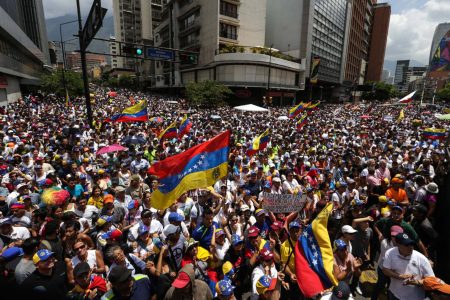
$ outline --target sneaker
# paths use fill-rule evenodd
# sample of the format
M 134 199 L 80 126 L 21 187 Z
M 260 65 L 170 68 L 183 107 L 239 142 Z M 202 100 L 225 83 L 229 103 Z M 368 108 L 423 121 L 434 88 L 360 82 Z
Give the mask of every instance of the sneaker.
M 356 287 L 356 292 L 360 295 L 362 295 L 362 292 L 359 286 Z

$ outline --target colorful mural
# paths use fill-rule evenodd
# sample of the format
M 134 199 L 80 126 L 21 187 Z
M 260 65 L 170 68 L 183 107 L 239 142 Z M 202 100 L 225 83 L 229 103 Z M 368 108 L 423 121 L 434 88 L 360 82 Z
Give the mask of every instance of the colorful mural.
M 432 60 L 431 63 L 430 67 L 431 71 L 450 71 L 450 29 L 444 36 L 441 40 L 436 50 Z

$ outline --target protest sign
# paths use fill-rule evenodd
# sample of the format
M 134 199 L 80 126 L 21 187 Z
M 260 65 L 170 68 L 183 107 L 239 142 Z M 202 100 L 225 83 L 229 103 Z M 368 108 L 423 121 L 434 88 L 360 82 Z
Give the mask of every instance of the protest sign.
M 274 213 L 281 213 L 288 212 L 299 211 L 303 208 L 306 203 L 306 194 L 301 195 L 283 194 L 279 194 L 263 193 L 263 208 Z

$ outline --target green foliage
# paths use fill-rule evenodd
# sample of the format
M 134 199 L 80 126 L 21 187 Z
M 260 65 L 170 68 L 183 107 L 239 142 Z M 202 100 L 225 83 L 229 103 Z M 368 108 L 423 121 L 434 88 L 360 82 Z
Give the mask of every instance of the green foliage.
M 41 84 L 42 90 L 48 93 L 54 93 L 61 96 L 65 96 L 64 86 L 62 76 L 62 69 L 50 74 L 46 74 L 41 77 Z M 83 85 L 82 74 L 76 72 L 65 70 L 65 81 L 69 96 L 79 96 L 83 94 Z
M 366 82 L 365 85 L 365 90 L 362 95 L 362 98 L 366 100 L 374 100 L 385 101 L 397 96 L 398 96 L 398 93 L 394 86 L 383 82 Z
M 118 79 L 114 77 L 110 77 L 107 81 L 108 86 L 111 87 L 119 87 L 119 81 Z
M 440 89 L 437 93 L 439 100 L 446 101 L 450 101 L 450 83 L 447 83 L 444 88 Z
M 202 81 L 197 83 L 192 81 L 186 85 L 186 93 L 187 97 L 192 105 L 209 106 L 220 106 L 225 105 L 225 100 L 227 96 L 232 94 L 232 91 L 227 87 L 221 84 L 214 81 Z
M 134 81 L 132 77 L 128 75 L 121 75 L 119 78 L 118 83 L 120 87 L 127 87 L 129 88 L 134 86 Z

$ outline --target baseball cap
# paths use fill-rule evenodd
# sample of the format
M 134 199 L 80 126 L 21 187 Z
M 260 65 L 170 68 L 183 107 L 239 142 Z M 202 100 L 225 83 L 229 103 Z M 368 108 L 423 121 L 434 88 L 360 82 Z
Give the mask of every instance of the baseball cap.
M 277 230 L 281 230 L 283 227 L 283 223 L 279 221 L 276 221 L 274 222 L 270 225 L 271 229 L 275 231 Z
M 347 248 L 347 244 L 341 239 L 337 239 L 337 241 L 336 239 L 334 243 L 335 249 L 336 250 L 342 250 Z
M 275 177 L 271 180 L 274 182 L 276 182 L 281 183 L 281 181 L 280 177 Z
M 266 215 L 266 213 L 267 215 L 266 210 L 262 209 L 257 209 L 255 212 L 255 216 L 257 217 L 262 215 Z
M 139 204 L 140 203 L 136 200 L 133 200 L 129 202 L 127 206 L 128 209 L 131 209 L 138 208 Z
M 382 203 L 386 203 L 388 200 L 386 196 L 384 195 L 378 197 L 378 201 Z
M 345 282 L 344 281 L 340 281 L 338 285 L 333 288 L 332 293 L 331 300 L 337 300 L 344 299 L 348 299 L 351 293 L 349 285 Z
M 226 261 L 222 266 L 222 271 L 225 276 L 232 276 L 234 273 L 234 268 L 231 262 L 230 261 Z
M 185 287 L 191 280 L 187 273 L 182 271 L 178 274 L 178 276 L 177 277 L 172 284 L 173 287 L 180 289 Z
M 40 262 L 40 261 L 44 261 L 48 259 L 54 255 L 54 252 L 52 252 L 46 249 L 41 249 L 37 251 L 38 252 L 34 254 L 33 259 L 33 263 L 36 264 Z
M 17 202 L 13 204 L 9 207 L 12 209 L 25 209 L 25 205 L 22 203 Z
M 391 209 L 394 210 L 398 210 L 402 212 L 403 214 L 404 211 L 402 207 L 397 205 L 398 206 L 395 206 Z
M 103 199 L 104 204 L 109 203 L 113 203 L 114 201 L 114 197 L 110 194 L 106 194 Z
M 274 256 L 273 252 L 267 249 L 265 249 L 263 248 L 259 253 L 260 258 L 264 261 L 271 261 L 274 257 Z
M 415 244 L 415 241 L 411 239 L 410 238 L 406 233 L 398 233 L 395 237 L 398 244 L 404 245 L 406 246 Z
M 199 244 L 200 243 L 192 238 L 188 238 L 190 239 L 186 241 L 185 244 L 185 251 L 187 252 L 191 247 Z
M 237 234 L 233 234 L 231 238 L 232 245 L 235 246 L 239 245 L 239 244 L 243 243 L 243 239 L 238 235 Z
M 0 255 L 6 260 L 4 261 L 8 262 L 19 256 L 22 256 L 23 254 L 24 253 L 22 248 L 18 247 L 11 247 L 7 249 Z
M 114 189 L 116 193 L 124 192 L 125 190 L 126 189 L 122 186 L 116 186 L 118 187 L 114 187 L 116 188 Z
M 270 291 L 275 289 L 277 283 L 277 279 L 275 278 L 270 278 L 270 277 L 266 275 L 262 275 L 258 280 L 256 284 L 256 288 L 257 292 L 259 295 L 263 295 L 265 292 Z
M 301 224 L 299 222 L 295 221 L 291 222 L 289 225 L 289 229 L 294 228 L 301 228 Z
M 217 294 L 223 296 L 227 297 L 233 295 L 233 292 L 234 288 L 231 284 L 229 280 L 220 280 L 216 285 L 216 290 Z
M 215 237 L 217 238 L 223 235 L 225 235 L 225 231 L 223 229 L 219 228 L 215 230 Z
M 149 227 L 145 225 L 140 225 L 142 226 L 139 226 L 138 230 L 138 234 L 139 236 L 145 234 L 149 232 Z
M 179 222 L 184 221 L 185 217 L 176 212 L 172 212 L 170 213 L 168 218 L 169 222 Z
M 423 214 L 427 214 L 428 210 L 427 207 L 426 207 L 422 204 L 418 204 L 413 206 L 413 210 L 419 212 Z
M 102 226 L 108 222 L 111 222 L 112 220 L 112 216 L 102 216 L 98 218 L 96 223 L 98 226 Z
M 357 232 L 357 230 L 355 230 L 352 226 L 348 225 L 344 225 L 341 230 L 343 234 L 344 233 L 353 234 Z
M 249 206 L 245 204 L 243 204 L 242 206 L 241 204 L 240 210 L 243 211 L 248 211 L 249 210 Z
M 255 226 L 251 226 L 248 231 L 248 235 L 249 239 L 251 237 L 257 237 L 259 235 L 260 229 Z
M 21 183 L 17 185 L 16 189 L 17 191 L 24 187 L 30 187 L 28 185 L 24 183 Z
M 106 239 L 116 240 L 120 238 L 122 236 L 122 232 L 118 229 L 114 229 L 109 231 L 108 232 L 101 235 L 101 238 Z
M 124 282 L 125 281 L 131 277 L 132 271 L 125 267 L 126 266 L 119 265 L 115 265 L 111 270 L 108 276 L 108 279 L 112 284 Z
M 84 274 L 86 274 L 90 272 L 90 267 L 88 263 L 86 262 L 79 262 L 75 267 L 73 271 L 75 277 L 79 277 Z
M 426 291 L 438 291 L 444 294 L 450 295 L 450 285 L 445 283 L 440 279 L 436 277 L 432 276 L 428 276 L 423 279 L 423 286 Z
M 399 225 L 395 225 L 391 227 L 390 232 L 391 236 L 395 237 L 397 234 L 402 233 L 404 232 L 402 227 L 398 226 Z
M 164 235 L 167 237 L 172 234 L 174 234 L 178 232 L 179 232 L 179 226 L 173 225 L 174 224 L 170 224 L 166 226 L 163 230 Z

